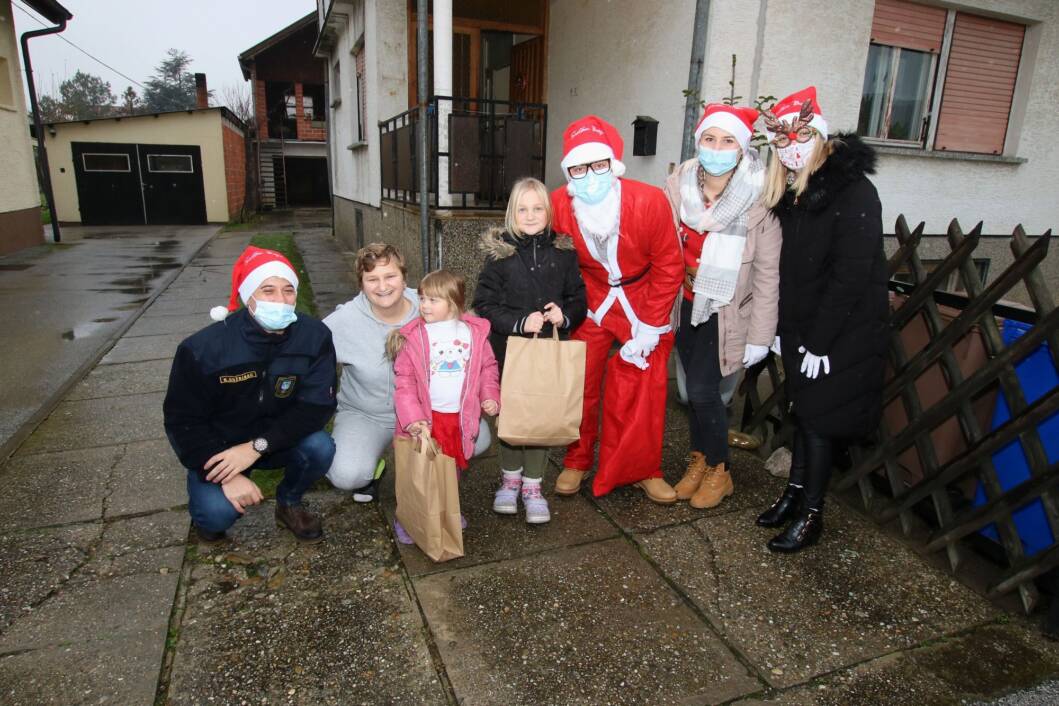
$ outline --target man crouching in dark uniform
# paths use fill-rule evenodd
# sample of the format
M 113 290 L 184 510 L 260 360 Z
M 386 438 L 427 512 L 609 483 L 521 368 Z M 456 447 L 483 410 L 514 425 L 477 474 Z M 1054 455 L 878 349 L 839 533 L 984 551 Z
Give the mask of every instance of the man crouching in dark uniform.
M 302 506 L 302 495 L 330 468 L 336 447 L 324 427 L 336 409 L 336 357 L 330 330 L 315 318 L 294 311 L 299 280 L 288 260 L 280 253 L 250 246 L 240 256 L 233 268 L 233 285 L 229 306 L 210 310 L 216 322 L 184 340 L 176 351 L 163 408 L 165 428 L 171 445 L 186 469 L 190 516 L 201 540 L 208 543 L 223 541 L 227 529 L 251 506 L 264 500 L 259 487 L 248 477 L 253 469 L 285 467 L 284 477 L 276 491 L 276 521 L 305 543 L 323 539 L 321 519 Z M 239 309 L 240 298 L 247 307 Z

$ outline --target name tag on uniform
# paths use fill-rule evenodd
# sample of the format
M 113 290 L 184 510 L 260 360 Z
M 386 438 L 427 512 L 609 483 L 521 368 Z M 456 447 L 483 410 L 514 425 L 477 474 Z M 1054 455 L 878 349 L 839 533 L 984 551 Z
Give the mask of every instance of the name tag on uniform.
M 255 379 L 259 376 L 256 371 L 253 370 L 235 375 L 222 375 L 219 379 L 221 384 L 227 384 L 244 382 L 250 380 Z
M 275 396 L 278 398 L 284 398 L 290 396 L 294 390 L 296 381 L 296 376 L 282 376 L 277 378 L 275 389 Z

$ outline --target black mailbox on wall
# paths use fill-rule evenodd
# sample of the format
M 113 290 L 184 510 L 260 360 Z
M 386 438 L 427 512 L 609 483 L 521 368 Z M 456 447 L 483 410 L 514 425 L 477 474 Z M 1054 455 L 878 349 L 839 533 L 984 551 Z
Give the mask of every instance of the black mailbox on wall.
M 649 116 L 637 116 L 633 123 L 634 129 L 633 152 L 633 156 L 650 156 L 656 154 L 657 131 L 658 121 Z

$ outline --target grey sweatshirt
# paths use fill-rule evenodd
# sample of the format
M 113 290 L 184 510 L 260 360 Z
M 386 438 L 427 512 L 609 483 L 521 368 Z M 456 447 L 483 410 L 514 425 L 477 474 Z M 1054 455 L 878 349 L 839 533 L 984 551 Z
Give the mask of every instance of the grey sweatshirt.
M 384 426 L 393 427 L 395 423 L 393 396 L 393 364 L 385 357 L 385 342 L 390 331 L 399 328 L 418 315 L 418 295 L 415 289 L 406 287 L 404 295 L 413 305 L 404 320 L 395 324 L 384 323 L 375 316 L 365 295 L 361 292 L 352 300 L 336 308 L 323 322 L 332 332 L 338 361 L 342 369 L 338 401 L 338 412 L 355 411 Z

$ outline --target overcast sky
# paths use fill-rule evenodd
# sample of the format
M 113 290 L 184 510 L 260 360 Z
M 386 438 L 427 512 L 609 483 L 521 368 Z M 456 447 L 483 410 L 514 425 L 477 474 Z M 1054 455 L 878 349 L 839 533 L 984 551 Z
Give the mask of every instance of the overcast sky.
M 148 79 L 169 48 L 184 50 L 192 58 L 191 71 L 205 73 L 216 102 L 224 85 L 244 83 L 237 59 L 238 54 L 316 9 L 315 0 L 114 0 L 59 0 L 74 16 L 61 36 L 120 72 L 141 83 Z M 38 93 L 57 94 L 59 84 L 79 70 L 96 75 L 109 82 L 115 95 L 119 95 L 131 84 L 142 97 L 143 90 L 55 36 L 44 36 L 29 41 Z M 41 27 L 37 15 L 19 0 L 12 0 L 16 34 Z

